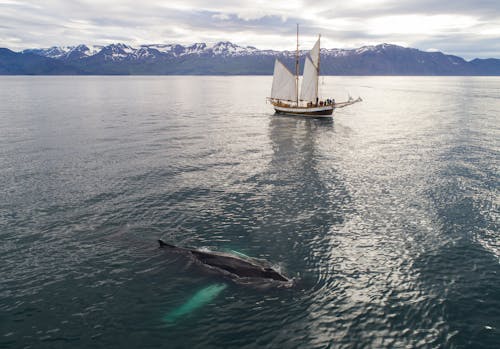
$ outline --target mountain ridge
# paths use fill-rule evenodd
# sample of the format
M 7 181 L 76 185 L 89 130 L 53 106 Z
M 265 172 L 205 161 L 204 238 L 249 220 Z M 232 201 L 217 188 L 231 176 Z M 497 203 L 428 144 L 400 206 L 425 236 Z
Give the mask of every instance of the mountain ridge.
M 146 44 L 135 47 L 121 43 L 106 45 L 95 45 L 55 46 L 48 48 L 27 49 L 20 52 L 15 52 L 5 48 L 0 51 L 0 75 L 39 74 L 51 75 L 56 74 L 133 75 L 271 75 L 273 71 L 274 61 L 277 57 L 290 67 L 294 66 L 295 51 L 260 50 L 252 46 L 242 46 L 226 41 L 221 41 L 214 44 L 196 43 L 190 45 L 170 44 Z M 500 59 L 474 59 L 467 61 L 460 57 L 439 52 L 430 52 L 384 43 L 379 45 L 365 46 L 355 49 L 321 49 L 321 75 L 489 75 L 500 76 Z M 302 60 L 308 51 L 303 49 L 300 53 Z

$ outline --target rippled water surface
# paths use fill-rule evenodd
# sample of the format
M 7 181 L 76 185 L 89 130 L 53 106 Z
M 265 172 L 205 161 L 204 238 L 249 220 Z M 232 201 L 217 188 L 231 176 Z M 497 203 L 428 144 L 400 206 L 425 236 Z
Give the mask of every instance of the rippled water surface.
M 499 78 L 326 77 L 321 87 L 326 97 L 344 100 L 348 93 L 365 101 L 335 112 L 333 122 L 274 116 L 266 100 L 272 77 L 2 77 L 0 83 L 0 348 L 176 348 L 265 347 L 280 348 L 417 347 L 498 348 L 500 344 L 500 241 L 499 232 L 500 82 Z M 158 238 L 177 244 L 215 250 L 231 250 L 267 260 L 296 281 L 294 288 L 260 288 L 237 284 L 156 246 Z

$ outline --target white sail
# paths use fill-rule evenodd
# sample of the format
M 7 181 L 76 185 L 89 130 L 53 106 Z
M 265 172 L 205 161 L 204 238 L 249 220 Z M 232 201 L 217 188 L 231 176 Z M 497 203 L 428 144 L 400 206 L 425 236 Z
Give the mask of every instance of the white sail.
M 318 37 L 318 39 L 310 52 L 311 59 L 317 69 L 319 67 L 320 51 L 320 40 Z
M 293 101 L 296 101 L 296 93 L 295 76 L 276 58 L 274 69 L 273 81 L 271 94 L 271 98 L 278 99 Z
M 311 57 L 307 54 L 305 61 L 303 76 L 300 95 L 301 100 L 315 103 L 318 96 L 318 71 L 311 59 Z

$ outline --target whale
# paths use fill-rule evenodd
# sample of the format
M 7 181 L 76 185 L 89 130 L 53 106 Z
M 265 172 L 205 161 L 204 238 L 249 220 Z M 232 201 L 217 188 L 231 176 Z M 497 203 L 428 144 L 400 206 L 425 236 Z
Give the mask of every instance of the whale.
M 221 252 L 204 251 L 196 249 L 177 246 L 164 242 L 161 238 L 158 242 L 160 247 L 185 254 L 189 256 L 202 265 L 219 272 L 233 279 L 243 279 L 262 280 L 282 282 L 290 282 L 291 280 L 276 270 L 271 267 L 268 263 L 248 257 L 242 254 L 233 254 Z

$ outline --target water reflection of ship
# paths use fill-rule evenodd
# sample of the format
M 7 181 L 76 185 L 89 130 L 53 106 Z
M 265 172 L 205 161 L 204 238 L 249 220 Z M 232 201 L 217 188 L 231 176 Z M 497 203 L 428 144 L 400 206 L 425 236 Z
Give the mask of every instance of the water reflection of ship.
M 266 201 L 263 209 L 266 213 L 263 227 L 272 237 L 275 248 L 283 249 L 283 254 L 289 253 L 294 260 L 294 264 L 306 262 L 306 265 L 296 265 L 295 268 L 304 270 L 313 268 L 308 262 L 315 264 L 319 263 L 310 258 L 312 253 L 318 256 L 319 250 L 329 249 L 328 244 L 320 246 L 315 243 L 327 238 L 332 227 L 344 223 L 344 214 L 343 205 L 350 200 L 343 180 L 330 153 L 322 150 L 323 141 L 335 136 L 335 125 L 331 119 L 305 119 L 297 117 L 288 118 L 272 117 L 269 126 L 269 133 L 273 155 L 266 172 L 261 175 L 259 187 L 268 188 Z

